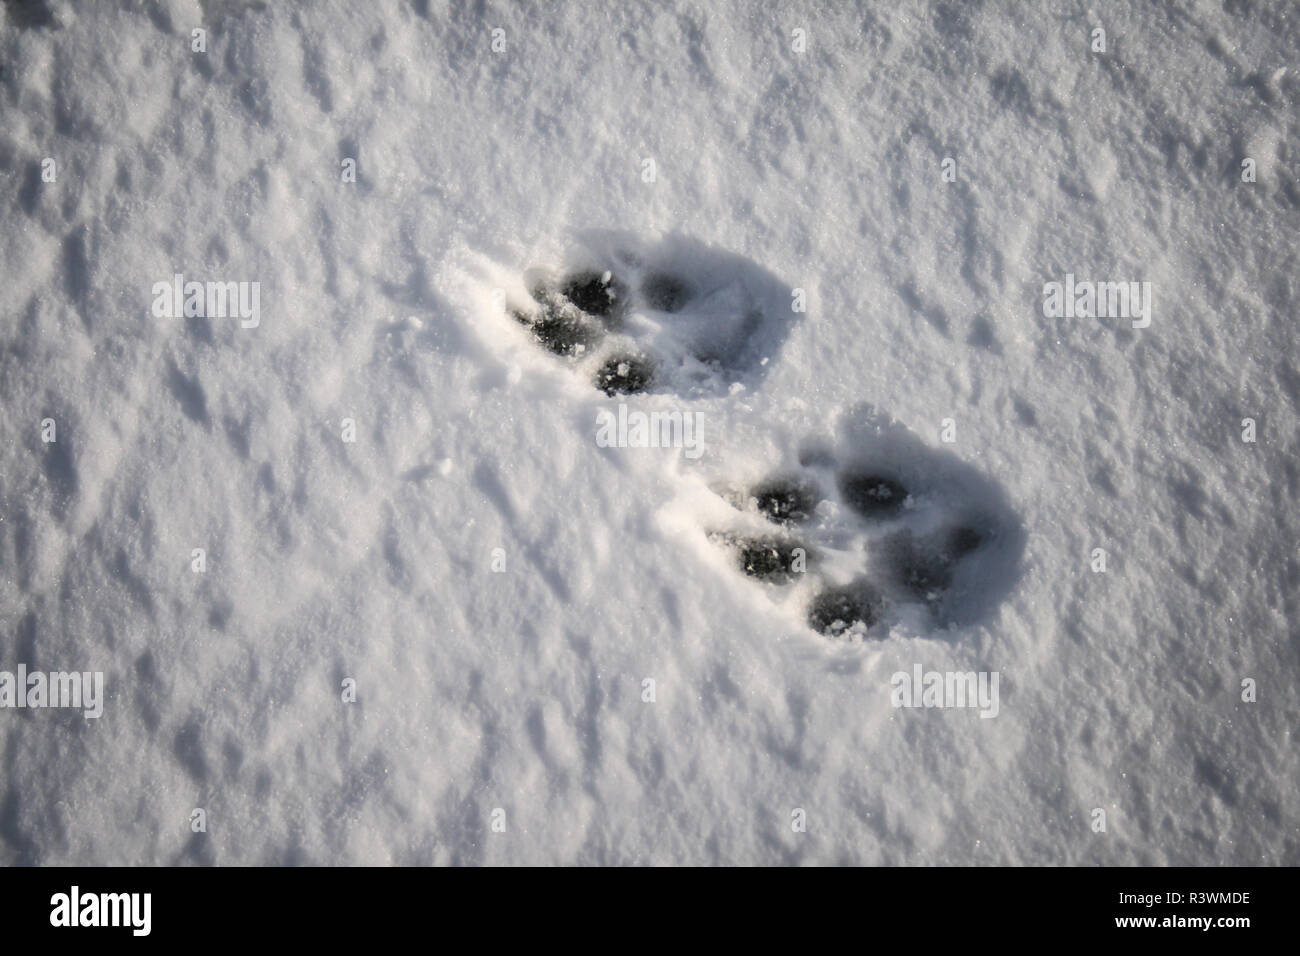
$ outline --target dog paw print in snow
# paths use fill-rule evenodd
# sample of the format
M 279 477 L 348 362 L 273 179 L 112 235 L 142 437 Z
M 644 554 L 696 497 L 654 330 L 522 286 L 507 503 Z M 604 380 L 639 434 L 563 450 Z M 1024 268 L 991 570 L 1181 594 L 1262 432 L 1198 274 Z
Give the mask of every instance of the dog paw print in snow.
M 799 451 L 797 465 L 747 487 L 725 486 L 719 492 L 733 506 L 734 527 L 708 533 L 713 543 L 731 552 L 736 571 L 767 584 L 783 588 L 808 575 L 805 618 L 810 629 L 833 639 L 885 638 L 895 626 L 904 625 L 909 633 L 928 633 L 981 620 L 993 612 L 1015 584 L 1024 543 L 1023 532 L 1000 487 L 951 454 L 928 447 L 910 431 L 865 406 L 846 417 L 838 443 L 809 442 Z
M 527 297 L 516 296 L 507 302 L 507 313 L 531 333 L 538 345 L 563 360 L 609 396 L 662 391 L 686 396 L 725 393 L 737 382 L 752 383 L 763 375 L 767 358 L 779 349 L 795 319 L 789 287 L 752 261 L 679 236 L 648 243 L 622 233 L 589 234 L 564 267 L 528 269 L 523 276 Z

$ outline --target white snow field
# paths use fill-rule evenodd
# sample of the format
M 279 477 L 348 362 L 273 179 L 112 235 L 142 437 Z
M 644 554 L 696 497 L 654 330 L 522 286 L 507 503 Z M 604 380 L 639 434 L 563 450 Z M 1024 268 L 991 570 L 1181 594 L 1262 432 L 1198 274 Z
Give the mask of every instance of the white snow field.
M 0 7 L 0 404 L 0 670 L 103 672 L 103 716 L 68 708 L 0 707 L 0 862 L 12 864 L 1300 864 L 1299 556 L 1300 8 L 1287 0 L 940 2 L 109 2 L 9 0 Z M 551 354 L 528 325 L 548 308 L 531 294 L 578 271 L 618 296 L 615 329 L 572 358 Z M 997 709 L 895 707 L 894 673 L 998 673 Z M 1139 282 L 1127 315 L 1048 317 L 1046 284 Z M 618 409 L 698 423 L 695 446 L 633 448 L 596 440 Z M 734 544 L 748 533 L 806 544 L 810 567 L 767 579 L 743 574 Z M 869 620 L 810 627 L 819 594 L 866 579 L 878 589 Z M 803 523 L 778 525 L 759 512 L 754 489 L 776 475 L 816 491 Z M 607 395 L 591 383 L 612 348 L 644 355 L 655 376 L 644 393 Z M 190 317 L 163 315 L 174 278 L 243 284 L 245 312 L 207 296 Z M 853 510 L 852 475 L 893 479 L 907 494 L 903 510 L 877 521 Z M 979 547 L 951 565 L 938 555 L 964 528 Z M 687 301 L 656 309 L 666 287 Z

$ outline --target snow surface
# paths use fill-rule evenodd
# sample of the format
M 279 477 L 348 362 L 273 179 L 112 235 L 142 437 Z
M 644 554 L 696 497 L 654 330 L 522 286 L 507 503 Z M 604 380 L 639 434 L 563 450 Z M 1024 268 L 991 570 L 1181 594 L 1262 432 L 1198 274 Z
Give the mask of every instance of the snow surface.
M 1296 225 L 1300 224 L 1300 10 L 1287 0 L 1188 3 L 6 3 L 0 12 L 0 668 L 103 670 L 106 713 L 1 710 L 0 863 L 1299 863 Z M 945 622 L 893 619 L 883 635 L 832 641 L 805 624 L 812 579 L 780 588 L 745 578 L 708 533 L 744 518 L 720 493 L 781 473 L 887 457 L 921 501 L 994 515 L 999 547 Z M 699 411 L 707 451 L 596 447 L 595 415 L 617 402 L 500 311 L 530 274 L 629 253 L 667 264 L 708 288 L 722 363 L 623 400 L 636 410 Z M 970 710 L 894 710 L 890 675 L 925 669 L 999 671 L 995 720 Z M 261 320 L 155 318 L 151 286 L 174 275 L 261 284 Z M 1044 318 L 1043 283 L 1150 281 L 1154 321 Z M 834 501 L 818 510 L 842 567 L 863 543 L 836 539 Z M 736 310 L 758 309 L 759 325 L 736 333 Z

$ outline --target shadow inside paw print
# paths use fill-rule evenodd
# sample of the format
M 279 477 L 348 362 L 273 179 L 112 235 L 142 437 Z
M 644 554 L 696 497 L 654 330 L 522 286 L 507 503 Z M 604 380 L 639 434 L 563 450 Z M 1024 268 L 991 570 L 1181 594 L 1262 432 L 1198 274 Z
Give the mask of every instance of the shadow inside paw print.
M 613 356 L 600 367 L 596 374 L 595 385 L 608 395 L 625 394 L 633 394 L 646 391 L 654 379 L 654 367 L 647 358 L 637 355 L 624 354 Z
M 871 520 L 881 520 L 895 517 L 901 513 L 908 496 L 906 489 L 896 480 L 887 476 L 866 472 L 846 471 L 839 476 L 838 484 L 843 501 L 861 516 Z
M 832 638 L 885 638 L 893 625 L 906 622 L 910 629 L 927 631 L 977 623 L 990 617 L 1017 581 L 1025 535 L 1000 486 L 949 452 L 929 447 L 910 431 L 868 406 L 860 406 L 842 420 L 839 439 L 830 447 L 809 444 L 799 456 L 799 473 L 783 472 L 732 498 L 733 504 L 766 522 L 770 531 L 743 539 L 738 570 L 752 577 L 779 584 L 791 583 L 802 570 L 816 572 L 806 618 L 812 630 Z M 781 558 L 805 541 L 821 555 L 837 557 L 820 568 L 793 568 Z M 735 537 L 715 533 L 712 539 L 735 546 Z
M 855 628 L 868 629 L 876 625 L 882 618 L 884 607 L 884 597 L 867 579 L 858 579 L 847 585 L 825 589 L 817 593 L 811 601 L 808 614 L 808 622 L 813 629 L 828 636 L 839 637 Z
M 582 313 L 607 319 L 614 315 L 616 308 L 627 298 L 622 284 L 616 280 L 611 272 L 600 273 L 580 272 L 567 277 L 559 290 L 560 295 Z
M 747 536 L 736 534 L 715 534 L 710 536 L 714 543 L 731 550 L 735 556 L 736 567 L 748 576 L 775 583 L 788 583 L 793 580 L 793 576 L 807 571 L 809 561 L 807 549 L 797 541 L 766 535 Z
M 811 516 L 820 498 L 814 487 L 795 479 L 782 477 L 765 481 L 754 488 L 753 495 L 758 511 L 774 522 L 781 524 L 801 523 Z
M 726 393 L 736 382 L 755 385 L 785 340 L 795 318 L 790 287 L 752 261 L 682 236 L 669 236 L 651 244 L 623 232 L 591 232 L 581 236 L 581 248 L 571 256 L 571 266 L 561 270 L 529 269 L 524 277 L 530 300 L 509 302 L 508 311 L 547 350 L 572 361 L 582 375 L 610 396 L 650 391 L 689 395 Z

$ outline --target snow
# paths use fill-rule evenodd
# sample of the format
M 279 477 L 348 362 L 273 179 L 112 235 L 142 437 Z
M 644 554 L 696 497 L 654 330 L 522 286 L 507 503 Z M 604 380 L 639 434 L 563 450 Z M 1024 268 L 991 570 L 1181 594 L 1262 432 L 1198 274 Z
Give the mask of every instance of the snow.
M 1 709 L 0 862 L 60 864 L 464 863 L 1271 864 L 1300 862 L 1297 727 L 1297 259 L 1300 12 L 1290 3 L 1077 4 L 592 4 L 63 2 L 6 4 L 0 14 L 0 155 L 4 296 L 0 304 L 0 669 L 104 671 L 104 714 Z M 833 490 L 846 467 L 887 468 L 912 493 L 906 523 L 920 536 L 971 519 L 991 536 L 937 615 L 911 604 L 854 641 L 814 633 L 806 612 L 818 589 L 850 580 L 888 552 Z M 687 281 L 695 297 L 680 315 L 636 307 L 602 348 L 636 344 L 662 363 L 650 394 L 609 397 L 589 384 L 595 356 L 550 356 L 500 304 L 528 305 L 530 278 L 585 267 L 619 274 L 634 288 L 653 269 Z M 805 475 L 828 493 L 805 529 L 821 563 L 786 586 L 747 579 L 710 533 L 758 528 L 743 492 L 776 474 Z M 1153 321 L 1044 317 L 1042 288 L 1067 277 L 1153 283 Z M 924 670 L 999 672 L 999 713 L 891 707 L 891 674 Z M 635 410 L 700 413 L 706 452 L 597 446 L 597 414 L 623 402 Z M 260 282 L 260 319 L 154 316 L 152 286 L 179 273 L 197 282 Z

